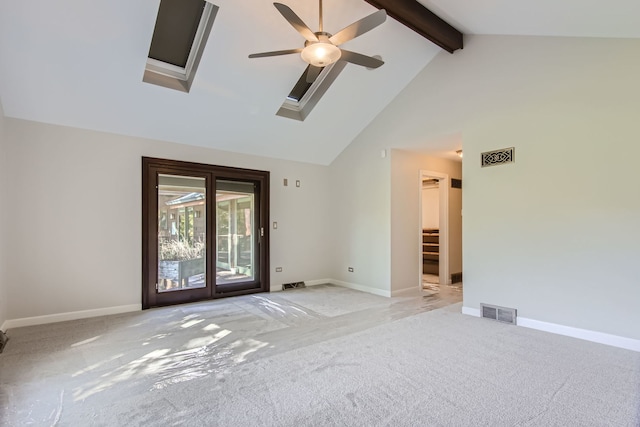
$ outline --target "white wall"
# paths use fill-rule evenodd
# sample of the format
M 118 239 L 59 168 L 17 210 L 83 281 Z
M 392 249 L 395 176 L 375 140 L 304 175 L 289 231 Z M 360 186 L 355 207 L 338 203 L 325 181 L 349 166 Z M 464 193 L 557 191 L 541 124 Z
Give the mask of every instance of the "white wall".
M 420 211 L 421 171 L 426 170 L 446 174 L 451 178 L 461 179 L 462 166 L 461 162 L 432 157 L 417 153 L 393 149 L 392 154 L 391 187 L 391 276 L 392 293 L 398 294 L 409 289 L 415 289 L 421 284 L 420 269 L 421 255 L 420 236 L 421 222 Z M 459 238 L 462 226 L 461 221 L 461 205 L 462 195 L 460 189 L 453 189 L 448 183 L 449 205 L 448 218 L 450 231 L 448 240 L 449 254 L 449 273 L 461 272 L 461 242 Z M 441 251 L 444 238 L 441 233 Z
M 509 65 L 522 64 L 528 80 L 526 87 L 520 87 L 518 100 L 498 95 L 467 128 L 464 134 L 465 159 L 478 159 L 481 151 L 515 146 L 516 164 L 480 169 L 479 162 L 465 161 L 465 221 L 464 228 L 465 284 L 464 305 L 475 309 L 483 302 L 518 308 L 521 317 L 640 340 L 640 271 L 636 265 L 640 255 L 640 170 L 638 163 L 640 152 L 638 121 L 640 114 L 640 40 L 557 39 L 553 42 L 530 40 L 518 49 L 485 49 L 477 53 Z M 536 52 L 536 58 L 528 58 L 527 52 Z
M 6 240 L 5 231 L 7 227 L 6 224 L 5 212 L 7 209 L 7 196 L 6 191 L 8 180 L 7 172 L 6 149 L 5 124 L 5 117 L 0 99 L 0 330 L 4 330 L 3 324 L 7 319 L 7 311 L 8 307 L 7 298 L 7 289 L 6 266 L 5 256 L 6 252 Z
M 481 302 L 517 308 L 521 317 L 640 340 L 640 272 L 637 262 L 640 257 L 640 170 L 640 143 L 638 125 L 640 114 L 640 41 L 586 41 L 570 40 L 548 48 L 545 55 L 557 71 L 545 74 L 546 67 L 534 66 L 530 90 L 522 94 L 523 102 L 515 108 L 495 103 L 464 134 L 465 158 L 479 158 L 480 152 L 511 146 L 516 147 L 515 164 L 481 169 L 478 162 L 465 162 L 465 271 L 464 307 L 478 308 Z M 502 60 L 521 61 L 521 54 L 500 52 Z
M 271 230 L 271 287 L 277 290 L 283 282 L 326 279 L 329 274 L 327 231 L 328 227 L 328 167 L 236 154 L 183 145 L 50 125 L 7 118 L 5 122 L 7 154 L 10 160 L 6 171 L 12 178 L 8 194 L 0 200 L 11 200 L 11 209 L 6 209 L 6 221 L 11 224 L 3 243 L 8 247 L 7 296 L 11 302 L 5 317 L 13 319 L 141 303 L 141 156 L 148 156 L 271 171 L 271 221 L 278 221 L 278 230 Z M 281 185 L 284 177 L 291 183 L 300 180 L 301 187 Z M 278 265 L 285 270 L 281 273 L 274 273 Z
M 225 153 L 178 145 L 5 119 L 5 142 L 11 162 L 6 169 L 13 182 L 6 197 L 21 209 L 5 209 L 7 229 L 9 318 L 133 303 L 140 301 L 140 156 L 147 155 L 273 170 L 273 217 L 280 229 L 272 234 L 272 269 L 286 261 L 282 282 L 329 277 L 387 295 L 410 288 L 418 269 L 418 245 L 413 244 L 418 223 L 418 169 L 438 170 L 406 150 L 429 151 L 431 142 L 448 135 L 462 135 L 464 146 L 464 307 L 476 310 L 482 301 L 517 308 L 521 317 L 639 339 L 640 270 L 635 265 L 640 255 L 640 181 L 637 119 L 640 115 L 640 40 L 486 36 L 467 36 L 465 49 L 453 55 L 441 53 L 327 168 Z M 482 169 L 477 165 L 480 151 L 516 146 L 515 165 Z M 276 188 L 282 177 L 302 179 L 303 187 Z M 381 159 L 380 148 L 401 148 Z M 103 200 L 118 202 L 118 212 Z M 403 185 L 415 181 L 415 189 Z M 78 198 L 87 203 L 76 207 Z
M 402 145 L 402 140 L 396 137 L 404 132 L 396 123 L 396 100 L 375 121 L 352 142 L 330 166 L 332 201 L 332 247 L 333 263 L 332 278 L 358 289 L 389 296 L 417 290 L 420 282 L 420 256 L 419 233 L 421 222 L 419 205 L 421 188 L 420 170 L 428 170 L 449 174 L 450 178 L 461 178 L 461 163 L 417 153 L 388 148 L 392 146 Z M 449 244 L 451 248 L 449 263 L 451 273 L 462 272 L 462 220 L 460 215 L 462 202 L 461 189 L 450 189 L 449 223 L 450 227 Z M 354 267 L 354 273 L 347 272 L 350 266 Z M 383 149 L 387 157 L 381 156 Z
M 390 155 L 382 143 L 370 131 L 366 130 L 351 143 L 331 165 L 329 169 L 331 180 L 331 225 L 326 234 L 331 240 L 332 273 L 331 278 L 346 285 L 378 294 L 390 296 Z M 385 150 L 386 157 L 381 157 L 381 150 Z M 353 267 L 354 271 L 348 273 L 348 267 Z
M 422 189 L 422 229 L 439 229 L 439 211 L 440 207 L 439 198 L 439 187 L 437 186 L 427 187 Z
M 465 155 L 463 165 L 464 228 L 464 307 L 477 310 L 482 302 L 517 308 L 520 317 L 640 340 L 640 269 L 636 268 L 640 253 L 640 183 L 638 124 L 640 113 L 640 40 L 537 37 L 467 36 L 465 49 L 452 55 L 442 54 L 435 58 L 377 119 L 374 125 L 382 139 L 394 140 L 403 149 L 428 151 L 430 142 L 447 135 L 461 134 Z M 479 152 L 513 146 L 517 149 L 515 165 L 480 169 Z M 393 240 L 402 238 L 392 225 Z M 395 203 L 395 186 L 392 190 L 392 207 Z
M 391 290 L 397 292 L 410 285 L 414 276 L 412 256 L 406 256 L 413 246 L 413 221 L 404 212 L 416 195 L 402 183 L 415 180 L 410 166 L 418 153 L 438 152 L 442 140 L 462 138 L 465 153 L 463 191 L 464 203 L 464 307 L 477 310 L 481 301 L 518 308 L 520 317 L 635 339 L 640 338 L 640 312 L 636 307 L 640 297 L 640 271 L 633 265 L 640 256 L 640 173 L 636 163 L 639 152 L 637 120 L 640 115 L 640 40 L 489 36 L 467 36 L 465 49 L 452 55 L 439 54 L 372 123 L 361 136 L 373 151 L 381 146 L 400 148 L 392 151 L 390 202 Z M 516 165 L 481 170 L 478 156 L 481 151 L 516 146 Z M 368 215 L 386 215 L 386 201 L 373 209 Z M 387 262 L 382 255 L 371 262 Z

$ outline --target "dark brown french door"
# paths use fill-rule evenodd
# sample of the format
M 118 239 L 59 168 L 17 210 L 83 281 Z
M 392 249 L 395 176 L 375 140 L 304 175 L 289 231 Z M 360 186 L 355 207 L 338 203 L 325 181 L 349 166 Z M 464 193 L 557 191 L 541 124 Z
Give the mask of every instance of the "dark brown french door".
M 143 272 L 142 307 L 146 308 L 230 296 L 269 291 L 268 215 L 269 207 L 269 172 L 143 157 L 143 208 Z

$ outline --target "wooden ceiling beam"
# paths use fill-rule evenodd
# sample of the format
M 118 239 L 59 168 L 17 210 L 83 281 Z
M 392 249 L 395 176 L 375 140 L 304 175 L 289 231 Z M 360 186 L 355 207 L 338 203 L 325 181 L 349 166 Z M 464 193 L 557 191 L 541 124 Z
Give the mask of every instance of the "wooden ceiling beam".
M 463 49 L 463 34 L 452 26 L 446 22 L 416 0 L 364 0 L 368 3 L 379 9 L 385 9 L 387 14 L 437 45 L 451 53 L 458 49 Z

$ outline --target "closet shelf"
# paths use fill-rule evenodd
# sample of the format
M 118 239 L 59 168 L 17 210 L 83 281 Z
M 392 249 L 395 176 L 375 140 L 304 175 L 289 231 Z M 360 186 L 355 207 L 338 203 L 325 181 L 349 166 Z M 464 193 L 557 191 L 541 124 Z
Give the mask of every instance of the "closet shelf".
M 423 267 L 423 274 L 439 274 L 439 229 L 423 229 L 422 241 Z

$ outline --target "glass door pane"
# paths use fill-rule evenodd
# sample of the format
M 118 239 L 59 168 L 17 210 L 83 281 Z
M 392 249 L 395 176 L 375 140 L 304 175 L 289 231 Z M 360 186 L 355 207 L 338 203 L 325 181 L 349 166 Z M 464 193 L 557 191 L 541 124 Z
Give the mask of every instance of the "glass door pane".
M 206 178 L 172 175 L 158 174 L 158 276 L 157 293 L 191 290 L 206 287 Z
M 252 282 L 256 281 L 256 269 L 257 265 L 256 248 L 257 238 L 256 233 L 255 184 L 251 182 L 216 180 L 216 222 L 217 226 L 216 247 L 216 285 L 231 285 L 239 283 Z

